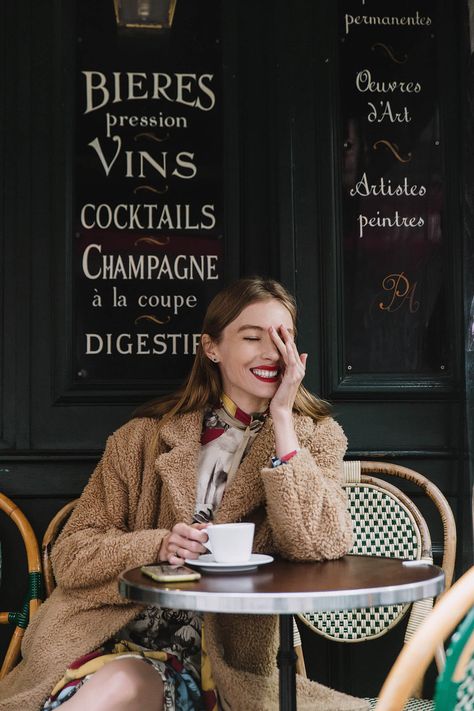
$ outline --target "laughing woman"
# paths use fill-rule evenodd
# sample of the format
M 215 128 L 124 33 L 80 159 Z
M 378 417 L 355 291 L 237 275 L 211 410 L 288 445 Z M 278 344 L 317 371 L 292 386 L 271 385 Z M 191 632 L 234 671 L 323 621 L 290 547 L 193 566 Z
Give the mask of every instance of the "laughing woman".
M 126 568 L 163 561 L 178 564 L 206 553 L 208 524 L 248 520 L 255 523 L 254 552 L 276 554 L 296 561 L 337 558 L 351 549 L 351 524 L 340 479 L 346 439 L 340 427 L 329 415 L 328 405 L 302 387 L 308 355 L 299 353 L 295 344 L 296 307 L 293 299 L 279 282 L 251 277 L 235 282 L 215 297 L 206 312 L 200 344 L 189 377 L 180 392 L 147 406 L 108 440 L 104 454 L 52 552 L 57 588 L 33 619 L 24 637 L 23 660 L 0 685 L 0 709 L 11 711 L 49 711 L 61 707 L 66 711 L 186 711 L 218 708 L 227 711 L 269 711 L 278 707 L 278 677 L 276 671 L 277 620 L 271 616 L 205 615 L 181 611 L 145 607 L 123 601 L 117 591 L 117 575 Z M 314 711 L 361 711 L 367 708 L 364 701 L 338 693 L 305 679 L 298 679 L 298 708 Z M 205 629 L 207 654 L 202 650 L 202 634 Z

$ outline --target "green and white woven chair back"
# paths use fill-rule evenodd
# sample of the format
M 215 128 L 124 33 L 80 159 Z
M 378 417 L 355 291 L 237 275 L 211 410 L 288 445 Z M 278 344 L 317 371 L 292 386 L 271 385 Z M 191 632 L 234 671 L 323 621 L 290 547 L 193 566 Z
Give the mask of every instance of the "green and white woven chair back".
M 434 707 L 434 703 L 433 700 L 426 699 L 410 698 L 407 702 L 403 708 L 403 711 L 433 711 Z M 364 699 L 369 702 L 370 709 L 376 709 L 378 701 L 378 698 L 368 698 Z
M 364 484 L 357 486 L 346 486 L 351 516 L 353 521 L 355 538 L 351 554 L 379 556 L 408 559 L 416 559 L 421 550 L 419 530 L 411 512 L 398 500 L 393 496 L 373 485 Z
M 446 665 L 436 682 L 435 699 L 435 711 L 474 711 L 474 608 L 472 608 L 454 634 L 446 653 Z
M 350 554 L 381 556 L 408 559 L 420 559 L 422 555 L 421 534 L 412 512 L 390 491 L 384 490 L 382 480 L 380 486 L 363 483 L 346 485 L 349 507 L 354 527 L 354 544 Z M 305 613 L 299 617 L 316 632 L 332 640 L 348 642 L 356 642 L 380 637 L 397 624 L 406 614 L 411 605 L 394 605 L 323 613 Z

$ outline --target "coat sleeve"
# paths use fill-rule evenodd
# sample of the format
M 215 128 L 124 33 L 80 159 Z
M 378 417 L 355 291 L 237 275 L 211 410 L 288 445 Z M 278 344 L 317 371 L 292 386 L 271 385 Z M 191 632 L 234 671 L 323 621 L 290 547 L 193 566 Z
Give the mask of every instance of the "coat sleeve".
M 347 497 L 342 485 L 342 464 L 347 445 L 347 440 L 340 426 L 330 418 L 326 418 L 315 426 L 313 433 L 309 440 L 288 463 L 272 468 L 265 468 L 262 473 L 266 496 L 268 517 L 276 547 L 283 556 L 295 560 L 311 560 L 334 559 L 347 553 L 352 548 L 352 527 L 350 515 L 347 509 Z
M 168 531 L 149 528 L 135 530 L 134 516 L 141 492 L 141 485 L 144 467 L 152 465 L 146 462 L 146 428 L 150 426 L 140 421 L 132 421 L 108 439 L 104 454 L 82 494 L 74 511 L 57 541 L 52 553 L 52 563 L 58 587 L 64 590 L 77 590 L 113 584 L 115 590 L 117 575 L 127 568 L 157 561 L 162 538 Z

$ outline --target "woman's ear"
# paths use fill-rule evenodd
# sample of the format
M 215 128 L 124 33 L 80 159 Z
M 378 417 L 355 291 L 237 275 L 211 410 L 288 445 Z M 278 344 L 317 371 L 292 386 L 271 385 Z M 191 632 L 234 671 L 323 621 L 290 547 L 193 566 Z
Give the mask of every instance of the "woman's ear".
M 205 355 L 213 362 L 218 363 L 219 359 L 217 355 L 216 348 L 214 343 L 209 335 L 205 333 L 201 337 L 201 342 Z

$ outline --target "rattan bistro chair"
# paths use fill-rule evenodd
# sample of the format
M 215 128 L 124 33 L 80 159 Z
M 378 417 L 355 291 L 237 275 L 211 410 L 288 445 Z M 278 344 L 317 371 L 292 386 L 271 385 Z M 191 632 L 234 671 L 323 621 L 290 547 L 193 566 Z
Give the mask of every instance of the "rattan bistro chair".
M 344 486 L 348 495 L 349 506 L 354 526 L 355 541 L 351 553 L 357 555 L 375 555 L 432 561 L 431 542 L 430 534 L 425 520 L 411 498 L 390 482 L 374 477 L 374 473 L 385 475 L 397 481 L 404 480 L 416 485 L 436 506 L 443 524 L 444 548 L 442 566 L 445 574 L 446 590 L 450 586 L 454 570 L 456 539 L 456 527 L 450 507 L 441 491 L 424 476 L 410 469 L 385 462 L 344 461 Z M 298 616 L 311 630 L 333 641 L 355 643 L 381 637 L 394 627 L 408 614 L 409 618 L 404 641 L 409 639 L 432 608 L 433 600 L 420 600 L 411 605 L 399 605 L 322 613 L 305 613 Z M 437 655 L 438 669 L 443 665 L 444 657 L 441 647 Z M 415 696 L 421 696 L 422 678 L 419 686 L 415 691 Z M 429 703 L 420 702 L 417 708 L 430 708 Z
M 413 688 L 419 684 L 419 679 L 425 672 L 434 654 L 436 648 L 449 636 L 466 614 L 465 620 L 458 627 L 447 650 L 445 667 L 438 678 L 436 684 L 434 705 L 435 711 L 472 711 L 474 707 L 474 567 L 472 567 L 439 600 L 431 612 L 407 645 L 405 645 L 386 679 L 379 696 L 375 711 L 401 711 L 407 708 L 406 703 Z
M 16 525 L 21 535 L 26 551 L 28 571 L 28 589 L 26 599 L 21 611 L 0 612 L 0 624 L 13 624 L 15 627 L 0 670 L 0 680 L 15 666 L 20 654 L 21 642 L 26 628 L 31 618 L 35 613 L 41 603 L 43 583 L 38 542 L 29 521 L 16 504 L 3 494 L 0 494 L 0 508 Z

